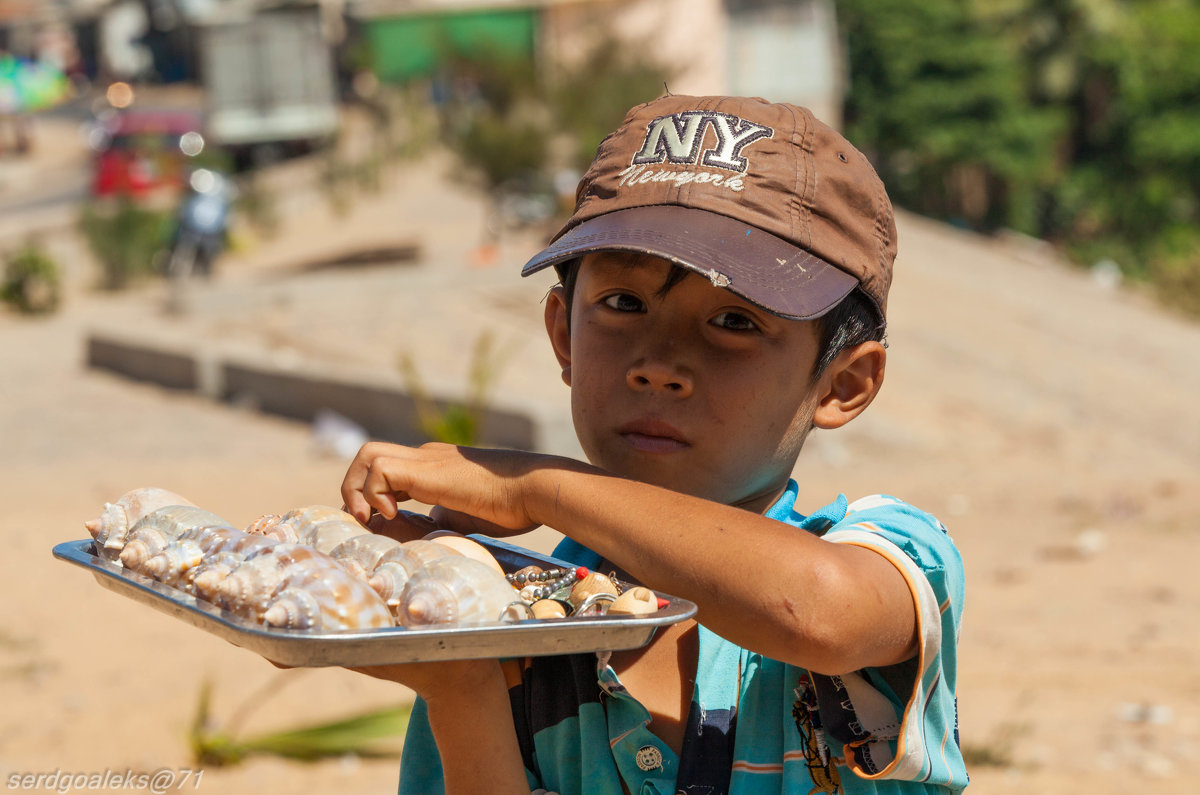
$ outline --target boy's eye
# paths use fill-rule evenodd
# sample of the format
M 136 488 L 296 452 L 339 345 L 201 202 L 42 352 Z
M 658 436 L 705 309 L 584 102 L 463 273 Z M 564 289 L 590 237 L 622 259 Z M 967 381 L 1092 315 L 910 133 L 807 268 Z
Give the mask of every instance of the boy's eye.
M 620 293 L 608 296 L 602 300 L 604 304 L 613 309 L 622 312 L 639 312 L 643 310 L 643 304 L 640 299 L 630 294 Z
M 748 316 L 742 313 L 733 311 L 727 311 L 719 314 L 713 318 L 712 323 L 717 326 L 724 329 L 736 331 L 752 331 L 757 329 L 755 322 Z

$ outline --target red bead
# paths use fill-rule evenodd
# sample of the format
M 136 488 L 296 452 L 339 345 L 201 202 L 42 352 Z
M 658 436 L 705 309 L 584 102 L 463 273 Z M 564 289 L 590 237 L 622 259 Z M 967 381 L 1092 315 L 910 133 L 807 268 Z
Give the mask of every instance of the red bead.
M 577 579 L 581 580 L 587 577 L 590 571 L 585 567 L 581 566 L 576 569 L 576 575 Z

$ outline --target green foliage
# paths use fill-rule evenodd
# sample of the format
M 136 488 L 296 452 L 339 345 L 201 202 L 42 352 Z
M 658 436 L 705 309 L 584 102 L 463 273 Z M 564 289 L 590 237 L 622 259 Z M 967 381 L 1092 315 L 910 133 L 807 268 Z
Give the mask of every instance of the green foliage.
M 127 198 L 123 198 L 114 203 L 91 203 L 84 206 L 79 221 L 79 228 L 102 268 L 101 286 L 106 289 L 121 289 L 140 277 L 153 273 L 156 254 L 167 241 L 173 218 L 169 212 L 144 207 Z
M 1128 276 L 1153 281 L 1177 306 L 1200 307 L 1196 273 L 1200 268 L 1200 65 L 1200 4 L 1175 0 L 1019 0 L 967 3 L 954 0 L 843 0 L 837 6 L 848 44 L 851 80 L 846 116 L 848 133 L 876 163 L 896 203 L 922 213 L 984 229 L 1006 226 L 1055 241 L 1086 264 L 1105 258 L 1117 261 Z
M 223 766 L 236 764 L 253 755 L 268 755 L 301 761 L 314 761 L 325 758 L 336 758 L 351 754 L 366 757 L 398 757 L 400 744 L 407 728 L 411 707 L 405 706 L 380 709 L 338 720 L 299 728 L 266 733 L 246 738 L 235 737 L 235 730 L 221 731 L 213 728 L 211 712 L 211 685 L 206 682 L 202 686 L 189 738 L 194 762 L 202 766 Z
M 482 175 L 487 186 L 492 189 L 539 170 L 547 158 L 549 138 L 543 126 L 529 120 L 503 117 L 494 112 L 486 111 L 475 115 L 466 126 L 462 134 L 454 140 L 456 150 L 463 161 Z
M 557 79 L 548 94 L 555 120 L 568 130 L 573 146 L 570 165 L 582 170 L 590 164 L 602 139 L 620 125 L 627 111 L 662 94 L 665 86 L 674 77 L 674 71 L 646 56 L 654 50 L 649 46 L 641 48 L 620 42 L 611 35 L 602 35 L 591 46 L 586 56 L 573 68 L 556 70 Z
M 34 242 L 27 242 L 23 247 L 6 257 L 3 281 L 0 285 L 0 299 L 9 303 L 22 312 L 30 314 L 46 314 L 57 310 L 61 300 L 61 275 L 58 263 Z
M 518 181 L 530 184 L 547 181 L 554 168 L 582 169 L 591 161 L 602 138 L 619 124 L 630 107 L 660 95 L 672 72 L 640 53 L 638 48 L 618 43 L 610 36 L 601 35 L 577 64 L 569 68 L 559 64 L 545 64 L 540 73 L 531 59 L 485 46 L 467 53 L 447 44 L 439 83 L 447 88 L 449 97 L 442 107 L 443 129 L 451 147 L 482 180 L 489 191 Z M 553 80 L 542 79 L 542 74 L 553 74 Z
M 1008 226 L 1030 232 L 1029 193 L 1055 178 L 1054 140 L 1062 124 L 1060 114 L 1030 106 L 1025 97 L 1025 76 L 1020 61 L 993 24 L 971 12 L 971 7 L 957 0 L 844 0 L 838 7 L 848 45 L 851 81 L 846 107 L 847 135 L 868 151 L 897 204 L 978 227 Z

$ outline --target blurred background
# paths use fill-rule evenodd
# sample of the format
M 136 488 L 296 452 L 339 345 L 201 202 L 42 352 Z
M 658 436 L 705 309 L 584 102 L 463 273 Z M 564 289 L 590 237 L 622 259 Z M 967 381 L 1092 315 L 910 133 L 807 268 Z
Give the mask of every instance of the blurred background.
M 843 432 L 812 437 L 796 473 L 816 507 L 837 494 L 895 493 L 940 515 L 967 559 L 969 601 L 959 664 L 963 741 L 977 792 L 1197 792 L 1200 751 L 1200 587 L 1190 565 L 1200 506 L 1200 3 L 1179 0 L 0 0 L 0 541 L 0 585 L 13 609 L 0 622 L 0 773 L 201 768 L 220 791 L 391 791 L 409 696 L 342 670 L 277 671 L 250 654 L 110 593 L 48 555 L 54 543 L 82 537 L 81 523 L 134 486 L 163 485 L 237 523 L 304 504 L 334 503 L 348 457 L 368 438 L 515 446 L 579 456 L 559 372 L 543 341 L 539 303 L 551 281 L 515 277 L 570 212 L 579 175 L 629 107 L 662 94 L 744 94 L 807 105 L 858 145 L 878 168 L 899 211 L 900 253 L 890 307 L 888 387 L 871 411 Z M 520 542 L 548 552 L 557 536 L 540 530 Z

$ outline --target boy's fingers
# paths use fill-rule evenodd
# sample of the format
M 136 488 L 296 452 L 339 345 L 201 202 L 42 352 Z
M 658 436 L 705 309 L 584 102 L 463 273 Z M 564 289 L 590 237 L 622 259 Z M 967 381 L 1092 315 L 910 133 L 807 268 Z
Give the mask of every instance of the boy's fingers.
M 398 503 L 409 498 L 407 491 L 409 479 L 405 477 L 398 461 L 391 458 L 378 458 L 373 461 L 364 479 L 361 490 L 362 498 L 388 520 L 394 519 L 398 511 Z
M 398 502 L 388 471 L 396 468 L 397 459 L 394 454 L 403 452 L 405 448 L 397 445 L 383 445 L 376 443 L 369 443 L 361 448 L 349 466 L 341 488 L 341 494 L 348 512 L 361 522 L 365 523 L 369 520 L 373 507 L 390 520 L 395 516 Z

